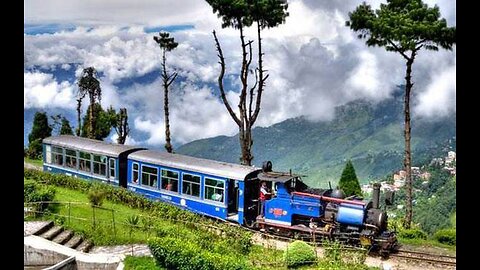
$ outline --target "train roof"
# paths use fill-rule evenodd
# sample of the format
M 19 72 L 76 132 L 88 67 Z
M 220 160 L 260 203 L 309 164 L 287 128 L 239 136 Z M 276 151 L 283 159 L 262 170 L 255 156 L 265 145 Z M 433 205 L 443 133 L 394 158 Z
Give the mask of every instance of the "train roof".
M 198 172 L 208 174 L 215 176 L 238 180 L 245 180 L 247 175 L 253 172 L 262 170 L 259 168 L 253 167 L 217 161 L 199 158 L 183 155 L 150 150 L 140 150 L 129 155 L 129 159 L 136 160 L 153 164 L 195 172 Z
M 145 148 L 133 146 L 123 145 L 117 144 L 91 139 L 69 135 L 60 135 L 58 136 L 53 136 L 43 139 L 43 143 L 57 146 L 70 148 L 80 150 L 91 153 L 113 156 L 118 156 L 123 152 L 137 149 L 140 150 Z

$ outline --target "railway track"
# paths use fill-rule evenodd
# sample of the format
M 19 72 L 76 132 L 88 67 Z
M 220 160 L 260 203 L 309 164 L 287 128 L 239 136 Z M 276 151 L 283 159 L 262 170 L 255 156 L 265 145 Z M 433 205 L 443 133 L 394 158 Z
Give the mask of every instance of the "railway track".
M 401 259 L 412 260 L 421 261 L 430 263 L 437 264 L 452 266 L 456 266 L 456 257 L 454 256 L 435 254 L 430 253 L 399 249 L 396 253 L 392 253 L 388 256 L 392 257 L 403 258 Z

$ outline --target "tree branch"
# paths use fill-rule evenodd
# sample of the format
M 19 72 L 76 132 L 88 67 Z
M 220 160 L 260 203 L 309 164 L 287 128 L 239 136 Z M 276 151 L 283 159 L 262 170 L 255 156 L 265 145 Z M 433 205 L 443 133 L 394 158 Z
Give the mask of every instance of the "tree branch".
M 396 44 L 391 41 L 392 40 L 387 39 L 387 40 L 395 49 L 397 51 L 407 60 L 409 60 L 409 58 L 404 52 L 404 51 L 399 48 Z
M 220 59 L 219 63 L 221 67 L 221 70 L 218 79 L 218 83 L 221 96 L 223 102 L 229 113 L 238 126 L 241 126 L 242 124 L 231 107 L 226 97 L 223 84 L 223 80 L 225 72 L 225 62 L 222 50 L 215 31 L 213 31 L 213 33 L 215 41 L 219 59 Z
M 169 87 L 173 82 L 176 78 L 178 74 L 177 73 L 176 71 L 175 73 L 169 76 L 167 80 L 167 87 Z

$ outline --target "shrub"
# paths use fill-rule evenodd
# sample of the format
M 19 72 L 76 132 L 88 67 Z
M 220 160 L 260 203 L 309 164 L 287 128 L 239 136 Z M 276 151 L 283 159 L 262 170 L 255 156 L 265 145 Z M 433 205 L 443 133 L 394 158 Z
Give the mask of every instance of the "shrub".
M 302 241 L 298 240 L 289 244 L 287 248 L 284 253 L 284 259 L 286 263 L 287 267 L 293 267 L 310 264 L 314 263 L 316 260 L 316 255 L 313 247 Z
M 441 229 L 443 230 L 438 230 L 434 235 L 434 239 L 441 243 L 449 245 L 456 245 L 456 230 L 454 229 Z
M 36 212 L 43 213 L 47 209 L 50 204 L 49 202 L 53 201 L 55 194 L 55 190 L 53 187 L 43 186 L 33 181 L 29 180 L 24 180 L 24 203 L 33 203 L 32 205 Z
M 423 231 L 419 229 L 405 229 L 400 231 L 399 236 L 400 238 L 409 239 L 427 239 L 427 234 Z
M 101 206 L 106 195 L 106 193 L 104 189 L 101 186 L 97 185 L 92 185 L 92 186 L 89 190 L 88 194 L 88 198 L 90 202 L 93 206 Z
M 186 241 L 180 238 L 164 237 L 166 238 L 156 238 L 149 241 L 148 245 L 158 264 L 168 269 L 183 269 L 192 270 L 196 269 L 203 270 L 238 270 L 249 269 L 245 261 L 234 254 L 225 254 L 215 253 L 204 249 L 192 241 Z

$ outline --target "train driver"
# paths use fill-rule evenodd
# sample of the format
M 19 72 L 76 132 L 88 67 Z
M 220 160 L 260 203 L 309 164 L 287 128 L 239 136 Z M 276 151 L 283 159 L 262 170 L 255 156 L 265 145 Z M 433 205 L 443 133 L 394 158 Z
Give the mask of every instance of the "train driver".
M 259 197 L 260 203 L 260 216 L 263 217 L 265 212 L 265 201 L 271 198 L 271 194 L 267 186 L 265 181 L 263 181 L 261 182 L 260 193 L 260 199 Z

